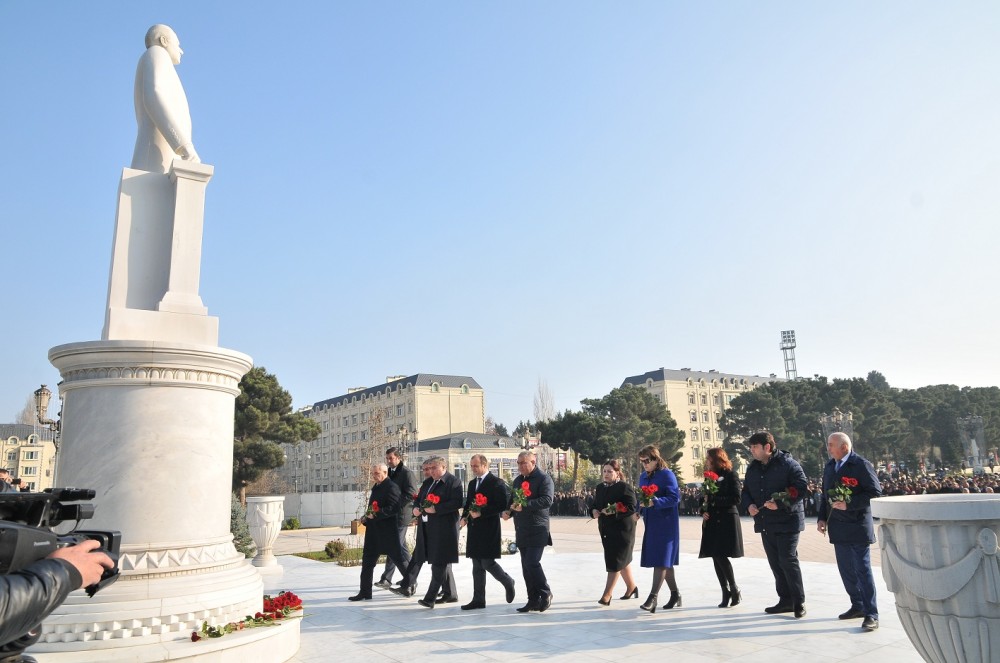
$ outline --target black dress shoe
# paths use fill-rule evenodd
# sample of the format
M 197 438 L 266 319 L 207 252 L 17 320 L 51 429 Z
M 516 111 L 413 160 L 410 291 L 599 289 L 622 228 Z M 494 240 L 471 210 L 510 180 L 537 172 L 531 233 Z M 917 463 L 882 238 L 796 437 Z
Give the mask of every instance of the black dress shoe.
M 534 610 L 538 610 L 538 604 L 536 603 L 530 602 L 526 604 L 526 605 L 516 609 L 517 612 L 522 613 L 526 613 Z
M 672 609 L 675 607 L 683 607 L 682 598 L 679 592 L 671 592 L 670 598 L 666 604 L 664 604 L 663 609 Z
M 871 617 L 866 616 L 863 621 L 861 628 L 867 632 L 871 632 L 879 628 L 879 623 L 878 619 Z
M 795 609 L 792 605 L 780 604 L 781 603 L 765 608 L 764 612 L 770 614 L 774 614 L 787 613 L 794 612 Z
M 470 610 L 483 609 L 487 606 L 485 603 L 472 602 L 462 605 L 461 608 L 463 610 Z
M 543 597 L 540 603 L 536 609 L 540 612 L 545 612 L 551 606 L 553 597 L 551 593 L 550 593 Z
M 348 601 L 354 601 L 371 600 L 372 598 L 371 596 L 367 596 L 360 593 L 353 596 L 348 597 Z
M 434 602 L 430 601 L 426 601 L 428 600 L 422 598 L 417 601 L 418 604 L 424 607 L 432 609 L 434 608 Z
M 636 586 L 630 591 L 627 590 L 625 595 L 619 598 L 619 600 L 626 600 L 636 598 L 638 598 L 638 587 Z
M 610 599 L 611 598 L 607 599 L 602 598 L 598 600 L 598 603 L 604 606 L 609 606 L 611 602 Z
M 440 597 L 435 599 L 434 604 L 458 603 L 458 599 L 455 597 Z
M 386 579 L 382 578 L 378 582 L 374 583 L 374 587 L 377 587 L 383 589 L 389 589 L 392 587 L 392 583 Z
M 730 602 L 730 606 L 733 607 L 737 606 L 741 602 L 742 598 L 741 593 L 739 589 L 735 589 L 732 593 L 732 597 Z
M 794 607 L 794 615 L 795 619 L 801 619 L 808 613 L 804 604 L 799 604 Z
M 864 611 L 860 609 L 852 607 L 852 608 L 845 612 L 840 614 L 838 617 L 841 620 L 847 620 L 852 619 L 861 618 L 865 617 Z
M 508 604 L 513 602 L 515 595 L 515 582 L 512 578 L 509 584 L 505 585 L 506 597 L 506 601 Z
M 388 590 L 395 594 L 405 597 L 412 597 L 415 593 L 416 585 L 408 587 L 392 587 Z

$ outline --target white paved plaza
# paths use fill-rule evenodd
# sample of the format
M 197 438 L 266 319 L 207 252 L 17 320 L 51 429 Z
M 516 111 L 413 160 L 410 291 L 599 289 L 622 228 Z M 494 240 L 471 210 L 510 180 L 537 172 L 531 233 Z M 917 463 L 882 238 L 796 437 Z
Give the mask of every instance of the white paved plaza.
M 306 663 L 333 660 L 374 662 L 525 660 L 581 662 L 631 660 L 653 655 L 657 659 L 692 663 L 738 659 L 743 663 L 790 660 L 843 661 L 859 658 L 904 663 L 921 661 L 899 624 L 892 598 L 876 568 L 882 626 L 875 633 L 860 633 L 860 620 L 839 621 L 836 615 L 850 607 L 835 565 L 826 561 L 802 561 L 809 614 L 799 621 L 788 615 L 766 615 L 762 609 L 776 602 L 772 575 L 752 533 L 748 533 L 747 557 L 733 561 L 745 601 L 735 608 L 717 609 L 720 594 L 710 560 L 697 559 L 697 519 L 682 519 L 682 556 L 677 575 L 685 607 L 651 615 L 638 609 L 649 582 L 649 571 L 636 566 L 641 600 L 613 601 L 609 608 L 597 605 L 605 575 L 595 526 L 584 519 L 553 519 L 554 548 L 547 549 L 543 561 L 555 598 L 549 612 L 521 614 L 513 610 L 525 603 L 518 556 L 505 556 L 500 563 L 518 582 L 518 596 L 512 605 L 504 603 L 502 586 L 488 577 L 487 609 L 465 612 L 459 606 L 471 598 L 471 563 L 464 558 L 455 568 L 461 603 L 427 609 L 416 604 L 416 598 L 406 599 L 376 588 L 373 600 L 355 603 L 346 600 L 358 590 L 359 567 L 349 568 L 282 555 L 283 575 L 264 579 L 268 590 L 293 589 L 305 602 L 301 647 L 293 662 Z M 338 531 L 331 528 L 283 533 L 277 548 L 318 549 Z M 803 534 L 803 559 L 832 557 L 832 547 L 810 530 Z M 419 586 L 425 588 L 431 571 L 424 567 Z

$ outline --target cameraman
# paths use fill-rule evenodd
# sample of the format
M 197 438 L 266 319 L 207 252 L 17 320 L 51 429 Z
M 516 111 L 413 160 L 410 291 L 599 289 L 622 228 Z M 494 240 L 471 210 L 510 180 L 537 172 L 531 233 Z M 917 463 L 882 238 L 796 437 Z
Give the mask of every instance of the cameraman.
M 0 645 L 14 641 L 27 634 L 64 601 L 71 591 L 97 583 L 101 578 L 103 571 L 114 567 L 114 561 L 104 552 L 92 552 L 102 544 L 93 539 L 83 541 L 75 545 L 59 548 L 46 557 L 27 566 L 23 570 L 0 576 Z M 12 653 L 6 645 L 0 648 L 0 660 Z M 17 651 L 23 650 L 24 644 Z

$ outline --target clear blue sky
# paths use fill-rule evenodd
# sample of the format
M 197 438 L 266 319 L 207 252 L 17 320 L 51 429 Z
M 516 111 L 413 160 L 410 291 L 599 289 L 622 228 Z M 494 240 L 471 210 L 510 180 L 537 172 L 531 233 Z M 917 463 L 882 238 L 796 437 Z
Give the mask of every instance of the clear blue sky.
M 145 31 L 159 21 L 175 27 L 186 53 L 179 69 L 191 107 L 196 148 L 217 173 L 208 188 L 201 293 L 210 313 L 221 318 L 221 345 L 248 353 L 279 378 L 299 406 L 382 382 L 387 374 L 450 373 L 473 375 L 487 390 L 487 413 L 509 426 L 530 417 L 537 380 L 546 379 L 561 410 L 617 387 L 625 377 L 664 366 L 753 374 L 783 373 L 779 330 L 797 330 L 799 374 L 850 377 L 880 369 L 894 386 L 1000 384 L 997 245 L 1000 198 L 1000 5 L 995 2 L 538 2 L 93 3 L 0 1 L 0 115 L 4 155 L 0 163 L 0 231 L 3 326 L 0 348 L 0 420 L 11 420 L 38 384 L 59 382 L 46 356 L 50 346 L 99 338 L 103 321 L 118 179 L 130 161 L 135 135 L 131 86 Z

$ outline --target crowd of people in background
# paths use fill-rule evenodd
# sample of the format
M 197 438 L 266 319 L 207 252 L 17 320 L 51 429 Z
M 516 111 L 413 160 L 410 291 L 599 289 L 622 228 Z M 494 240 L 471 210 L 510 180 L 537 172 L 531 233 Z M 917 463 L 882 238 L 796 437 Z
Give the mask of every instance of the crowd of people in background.
M 883 472 L 879 473 L 883 496 L 891 496 L 948 493 L 1000 493 L 1000 471 L 996 474 L 986 473 L 977 476 L 939 473 L 934 475 L 911 476 L 903 472 Z M 594 491 L 584 490 L 556 492 L 551 515 L 566 516 L 588 516 L 594 500 Z M 681 516 L 701 517 L 702 490 L 700 486 L 682 487 L 678 511 Z M 816 517 L 821 495 L 821 478 L 808 478 L 808 499 L 804 500 L 805 517 Z

